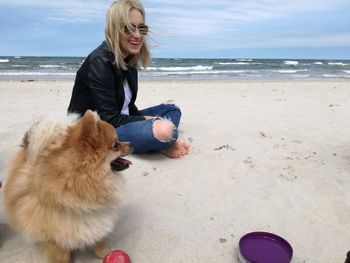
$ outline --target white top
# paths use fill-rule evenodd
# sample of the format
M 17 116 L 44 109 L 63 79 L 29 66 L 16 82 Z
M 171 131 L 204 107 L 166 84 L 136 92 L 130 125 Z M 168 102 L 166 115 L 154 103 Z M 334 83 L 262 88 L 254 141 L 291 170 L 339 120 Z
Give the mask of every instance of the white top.
M 121 114 L 125 115 L 129 115 L 129 104 L 131 100 L 132 94 L 128 83 L 125 79 L 124 86 L 124 90 L 125 98 L 122 110 L 121 109 Z

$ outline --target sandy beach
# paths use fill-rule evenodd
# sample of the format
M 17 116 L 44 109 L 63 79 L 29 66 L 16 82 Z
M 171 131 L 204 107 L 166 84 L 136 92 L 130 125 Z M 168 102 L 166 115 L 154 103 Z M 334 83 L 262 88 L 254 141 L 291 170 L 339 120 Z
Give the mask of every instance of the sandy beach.
M 350 80 L 332 80 L 280 81 L 140 81 L 137 105 L 141 108 L 164 102 L 179 104 L 183 112 L 180 137 L 193 143 L 191 153 L 183 158 L 174 160 L 159 154 L 133 155 L 129 158 L 133 163 L 132 167 L 124 172 L 126 184 L 121 216 L 113 232 L 106 241 L 111 249 L 122 249 L 128 253 L 133 263 L 164 263 L 197 262 L 209 263 L 237 262 L 237 250 L 240 236 L 253 231 L 265 231 L 277 234 L 289 241 L 294 250 L 293 263 L 320 263 L 343 262 L 350 247 L 350 116 Z M 1 111 L 0 146 L 0 180 L 6 183 L 6 173 L 8 162 L 17 149 L 25 131 L 35 119 L 48 113 L 64 115 L 69 102 L 73 81 L 55 81 L 1 80 L 0 85 Z M 26 262 L 38 262 L 39 254 L 23 237 L 8 228 L 3 210 L 3 187 L 0 191 L 0 259 L 1 263 Z M 101 262 L 88 251 L 81 251 L 74 254 L 74 263 Z

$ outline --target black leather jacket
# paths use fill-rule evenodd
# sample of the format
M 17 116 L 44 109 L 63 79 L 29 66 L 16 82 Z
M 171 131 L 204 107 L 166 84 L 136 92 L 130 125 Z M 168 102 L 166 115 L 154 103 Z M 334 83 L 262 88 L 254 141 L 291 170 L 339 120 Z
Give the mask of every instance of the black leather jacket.
M 123 71 L 114 64 L 114 55 L 109 50 L 105 42 L 98 46 L 85 60 L 77 73 L 68 110 L 69 113 L 77 113 L 82 115 L 89 109 L 97 111 L 101 118 L 116 127 L 134 121 L 145 120 L 141 113 L 135 105 L 135 101 L 137 96 L 138 82 L 138 76 L 137 69 L 133 67 L 128 69 L 127 71 Z M 125 78 L 127 79 L 130 89 L 132 93 L 132 97 L 129 106 L 129 115 L 122 115 L 121 112 L 125 98 L 123 83 Z

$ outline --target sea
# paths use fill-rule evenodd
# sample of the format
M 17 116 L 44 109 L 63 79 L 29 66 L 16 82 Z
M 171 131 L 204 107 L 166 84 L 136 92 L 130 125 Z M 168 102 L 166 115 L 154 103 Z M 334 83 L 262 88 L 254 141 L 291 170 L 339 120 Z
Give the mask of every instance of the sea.
M 256 59 L 248 58 L 226 59 L 195 59 L 153 58 L 151 64 L 146 68 L 139 69 L 139 80 L 255 80 L 286 79 L 290 80 L 295 79 L 350 79 L 350 60 L 328 60 L 320 59 L 316 60 L 294 59 Z M 83 57 L 51 57 L 7 56 L 0 56 L 0 79 L 74 79 L 75 75 L 85 58 Z

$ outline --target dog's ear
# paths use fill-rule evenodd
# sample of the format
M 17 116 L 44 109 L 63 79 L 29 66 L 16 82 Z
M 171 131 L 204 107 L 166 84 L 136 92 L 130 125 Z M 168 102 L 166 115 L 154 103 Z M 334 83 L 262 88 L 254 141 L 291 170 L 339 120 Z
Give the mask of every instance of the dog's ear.
M 27 148 L 29 144 L 29 131 L 26 131 L 22 140 L 22 142 L 20 146 L 24 148 Z
M 98 123 L 100 120 L 100 119 L 97 113 L 90 110 L 87 110 L 82 118 L 82 137 L 88 140 L 89 141 L 92 139 L 96 139 L 98 136 L 100 131 Z

